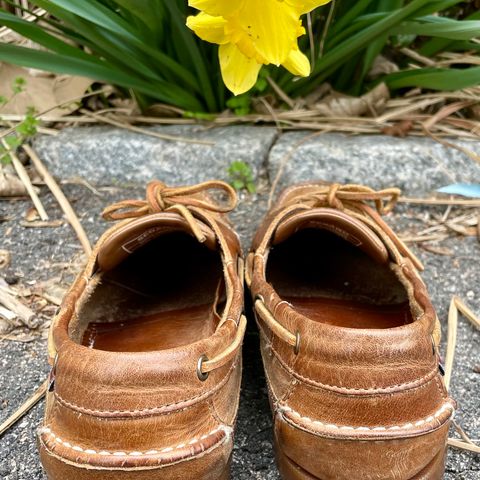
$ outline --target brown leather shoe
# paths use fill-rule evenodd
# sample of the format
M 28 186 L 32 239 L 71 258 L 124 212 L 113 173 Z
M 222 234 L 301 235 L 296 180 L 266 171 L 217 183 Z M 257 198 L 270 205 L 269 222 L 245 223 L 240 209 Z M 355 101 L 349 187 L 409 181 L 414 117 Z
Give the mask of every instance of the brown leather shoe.
M 231 187 L 221 182 L 209 182 L 191 187 L 169 188 L 160 182 L 153 182 L 147 187 L 147 201 L 124 201 L 109 208 L 103 213 L 107 219 L 124 219 L 105 233 L 98 242 L 85 270 L 74 283 L 52 325 L 49 353 L 53 366 L 44 425 L 38 432 L 41 459 L 50 480 L 197 480 L 228 479 L 241 376 L 241 348 L 246 322 L 243 316 L 243 265 L 238 238 L 222 214 L 234 208 L 237 199 Z M 219 189 L 228 195 L 229 203 L 223 206 L 206 195 Z
M 454 412 L 454 403 L 448 396 L 443 383 L 438 353 L 439 325 L 425 287 L 417 272 L 422 266 L 379 215 L 391 209 L 400 192 L 397 188 L 376 192 L 366 187 L 351 185 L 327 185 L 319 183 L 292 187 L 284 192 L 259 229 L 247 260 L 247 283 L 251 287 L 261 338 L 261 348 L 275 422 L 275 438 L 277 458 L 282 477 L 287 480 L 373 480 L 442 479 L 444 470 L 444 457 L 448 428 Z M 376 210 L 367 204 L 373 200 Z

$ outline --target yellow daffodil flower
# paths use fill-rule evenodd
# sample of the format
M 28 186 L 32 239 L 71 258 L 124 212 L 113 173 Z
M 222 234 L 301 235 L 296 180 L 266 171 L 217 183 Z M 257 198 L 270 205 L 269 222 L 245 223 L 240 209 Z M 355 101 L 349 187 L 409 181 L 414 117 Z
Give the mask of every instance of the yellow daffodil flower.
M 198 15 L 187 17 L 187 26 L 195 32 L 203 40 L 220 45 L 219 56 L 222 74 L 225 85 L 236 95 L 246 92 L 253 87 L 263 64 L 282 65 L 294 75 L 309 76 L 311 69 L 309 60 L 299 49 L 297 39 L 305 33 L 300 17 L 316 8 L 329 2 L 331 0 L 189 0 L 189 5 L 199 10 Z

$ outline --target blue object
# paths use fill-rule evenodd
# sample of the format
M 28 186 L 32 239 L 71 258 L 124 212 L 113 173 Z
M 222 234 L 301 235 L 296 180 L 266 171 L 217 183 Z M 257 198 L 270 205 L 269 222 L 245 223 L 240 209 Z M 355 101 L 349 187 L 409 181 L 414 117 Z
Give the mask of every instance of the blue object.
M 480 184 L 471 184 L 460 183 L 456 184 L 453 184 L 437 189 L 438 192 L 443 193 L 456 195 L 460 195 L 465 197 L 476 198 L 480 198 Z

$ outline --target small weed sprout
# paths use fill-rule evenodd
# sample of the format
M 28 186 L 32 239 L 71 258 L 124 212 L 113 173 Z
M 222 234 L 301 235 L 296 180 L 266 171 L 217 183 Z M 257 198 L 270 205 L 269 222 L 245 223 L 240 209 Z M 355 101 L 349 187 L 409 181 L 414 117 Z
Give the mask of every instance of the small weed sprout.
M 37 133 L 37 129 L 39 122 L 35 115 L 36 113 L 34 107 L 28 107 L 25 116 L 24 120 L 15 127 L 14 132 L 5 138 L 6 147 L 0 145 L 0 164 L 6 164 L 11 162 L 10 152 L 14 151 Z M 26 84 L 24 77 L 16 77 L 11 86 L 12 93 L 9 98 L 0 95 L 0 108 L 3 107 L 13 100 L 16 96 L 24 91 Z
M 241 190 L 245 189 L 252 194 L 256 192 L 256 187 L 254 181 L 253 173 L 251 167 L 246 163 L 242 161 L 235 161 L 231 163 L 228 169 L 228 173 L 231 185 L 237 190 Z

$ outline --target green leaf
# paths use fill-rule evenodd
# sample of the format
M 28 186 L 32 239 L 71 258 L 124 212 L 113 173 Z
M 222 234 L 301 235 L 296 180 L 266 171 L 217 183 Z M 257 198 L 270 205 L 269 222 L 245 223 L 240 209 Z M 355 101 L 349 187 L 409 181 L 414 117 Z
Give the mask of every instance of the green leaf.
M 261 93 L 265 91 L 269 85 L 267 80 L 264 78 L 259 77 L 254 87 L 255 90 Z
M 446 51 L 447 49 L 452 47 L 455 43 L 448 39 L 440 38 L 434 38 L 424 44 L 420 49 L 420 54 L 426 56 L 433 56 L 438 53 L 442 51 Z M 480 20 L 480 11 L 474 13 L 466 18 L 465 20 Z M 465 46 L 464 50 L 471 50 L 471 47 Z M 477 43 L 473 45 L 478 45 Z
M 239 190 L 243 189 L 245 185 L 243 181 L 239 180 L 233 180 L 231 183 L 231 185 L 235 188 L 233 189 Z
M 428 57 L 443 51 L 479 53 L 480 12 L 476 11 L 465 20 L 453 19 L 458 10 L 466 5 L 460 0 L 358 0 L 354 2 L 337 0 L 332 21 L 326 33 L 323 56 L 314 63 L 314 69 L 309 79 L 295 79 L 290 73 L 272 66 L 262 68 L 257 82 L 251 93 L 239 99 L 231 99 L 221 79 L 218 58 L 218 47 L 199 40 L 185 25 L 185 18 L 191 11 L 186 0 L 33 0 L 28 4 L 35 4 L 49 12 L 40 22 L 28 22 L 0 8 L 0 24 L 43 46 L 48 52 L 38 52 L 8 49 L 16 45 L 0 45 L 0 60 L 8 58 L 10 62 L 56 72 L 77 74 L 114 84 L 132 93 L 145 108 L 153 101 L 169 103 L 188 111 L 185 115 L 202 121 L 209 115 L 201 112 L 222 110 L 228 100 L 228 107 L 240 116 L 250 112 L 252 95 L 272 91 L 264 75 L 268 75 L 290 96 L 305 96 L 325 80 L 345 93 L 360 94 L 369 86 L 366 76 L 378 54 L 383 52 L 395 61 L 406 64 L 400 49 L 406 46 Z M 466 68 L 408 70 L 387 76 L 392 87 L 397 89 L 407 85 L 429 88 L 455 89 L 460 85 L 471 85 L 477 80 L 476 67 Z M 327 5 L 312 12 L 312 27 L 316 46 L 323 36 L 326 17 L 331 6 Z M 308 36 L 300 38 L 301 49 L 310 57 Z M 5 0 L 6 5 L 14 5 L 25 11 L 29 11 L 12 0 Z
M 464 0 L 436 0 L 426 4 L 425 6 L 419 9 L 416 13 L 416 17 L 420 17 L 425 15 L 429 15 L 429 14 L 441 12 L 452 7 L 456 5 L 464 2 Z
M 80 50 L 66 43 L 54 36 L 47 33 L 41 28 L 33 22 L 28 22 L 12 14 L 0 10 L 0 25 L 7 27 L 27 38 L 43 46 L 52 51 L 78 58 L 82 58 L 84 59 L 91 58 L 93 62 L 97 60 Z
M 114 0 L 116 4 L 120 6 L 125 11 L 132 15 L 137 17 L 149 28 L 151 32 L 155 32 L 161 22 L 162 17 L 165 15 L 165 7 L 163 1 L 147 0 Z
M 138 39 L 138 33 L 120 16 L 100 3 L 93 0 L 50 0 L 46 3 L 55 5 L 69 12 L 87 20 L 103 28 L 123 36 L 126 38 L 134 41 Z
M 22 143 L 28 138 L 34 136 L 37 132 L 37 128 L 39 124 L 39 120 L 34 116 L 36 112 L 33 107 L 28 107 L 25 118 L 22 122 L 15 127 L 16 133 L 20 136 Z
M 83 25 L 82 30 L 86 35 L 88 31 L 88 41 L 82 39 L 82 43 L 89 47 L 93 53 L 104 58 L 107 62 L 125 72 L 137 76 L 152 80 L 155 82 L 159 79 L 163 79 L 150 64 L 148 60 L 144 60 L 141 54 L 127 42 L 123 42 L 111 32 L 103 30 L 94 25 L 90 25 L 87 21 L 79 18 L 80 25 Z M 96 58 L 94 55 L 89 57 Z
M 88 5 L 98 3 L 91 0 L 43 0 L 34 0 L 37 4 L 65 22 L 72 28 L 88 38 L 90 34 L 103 32 L 105 38 L 109 32 L 112 40 L 116 38 L 115 54 L 119 59 L 126 49 L 141 56 L 149 56 L 150 64 L 157 64 L 159 69 L 164 69 L 172 73 L 188 85 L 194 91 L 200 91 L 198 82 L 189 70 L 161 51 L 151 45 L 145 39 L 144 33 L 135 31 L 118 15 L 102 6 L 98 17 L 92 16 L 96 9 L 89 10 Z
M 10 148 L 15 148 L 19 146 L 20 144 L 20 143 L 18 139 L 15 135 L 10 135 L 5 138 L 5 141 Z
M 470 20 L 472 21 L 461 21 L 437 17 L 424 17 L 414 21 L 405 22 L 395 28 L 395 33 L 406 35 L 412 34 L 426 36 L 436 37 L 455 40 L 469 40 L 480 35 L 480 21 Z
M 391 89 L 397 89 L 407 87 L 418 87 L 436 90 L 453 91 L 480 85 L 480 67 L 472 67 L 464 69 L 457 69 L 453 68 L 449 69 L 433 68 L 417 69 L 394 73 L 387 76 L 384 80 Z
M 428 0 L 412 0 L 403 7 L 390 13 L 377 12 L 359 17 L 349 29 L 348 37 L 343 38 L 345 31 L 329 38 L 327 42 L 327 52 L 317 63 L 310 78 L 284 84 L 280 86 L 290 95 L 306 95 L 318 84 L 335 75 L 337 70 L 374 41 L 383 35 L 390 35 L 403 23 L 419 17 L 438 12 L 438 8 L 444 6 L 447 2 Z M 457 1 L 448 4 L 461 3 Z
M 350 5 L 349 4 L 345 14 L 340 17 L 334 24 L 331 31 L 332 35 L 334 35 L 339 32 L 345 29 L 349 25 L 357 19 L 370 5 L 374 0 L 359 0 Z
M 166 82 L 158 81 L 156 85 L 119 71 L 108 65 L 100 65 L 96 63 L 70 57 L 65 55 L 55 54 L 7 44 L 0 44 L 0 61 L 5 61 L 19 65 L 57 73 L 86 76 L 96 80 L 119 85 L 126 88 L 133 88 L 158 100 L 176 105 L 189 110 L 202 110 L 202 105 L 190 93 L 181 88 Z
M 0 164 L 5 165 L 11 163 L 11 158 L 9 153 L 1 146 L 0 147 Z
M 250 95 L 247 93 L 245 94 L 237 95 L 237 96 L 230 98 L 227 102 L 227 106 L 232 109 L 237 108 L 242 108 L 249 107 L 251 103 L 251 99 Z
M 13 82 L 12 85 L 12 91 L 14 94 L 18 94 L 22 92 L 24 89 L 26 85 L 26 80 L 22 77 L 16 77 Z
M 217 108 L 212 86 L 206 66 L 205 60 L 202 56 L 200 50 L 197 45 L 190 30 L 186 26 L 186 20 L 178 9 L 174 4 L 167 1 L 165 4 L 170 13 L 173 24 L 177 46 L 178 48 L 178 43 L 181 43 L 181 47 L 186 51 L 196 73 L 206 100 L 209 110 L 216 110 Z
M 189 118 L 204 121 L 213 121 L 216 117 L 216 115 L 214 114 L 198 112 L 194 112 L 184 111 L 182 116 L 185 118 Z
M 324 80 L 323 72 L 331 67 L 341 65 L 348 59 L 356 53 L 365 48 L 371 42 L 381 35 L 385 35 L 394 27 L 398 25 L 428 3 L 437 3 L 430 0 L 414 0 L 404 7 L 385 16 L 380 20 L 363 29 L 326 53 L 321 59 L 317 61 L 316 65 L 310 79 L 304 80 L 300 80 L 295 83 L 291 83 L 285 87 L 286 94 L 296 90 L 303 93 L 301 89 L 307 83 L 314 84 L 313 80 L 322 81 Z
M 389 38 L 389 34 L 385 34 L 380 36 L 369 45 L 366 49 L 361 66 L 360 76 L 354 87 L 350 89 L 350 92 L 356 95 L 360 95 L 362 93 L 362 89 L 365 79 L 375 60 L 382 52 L 387 45 Z M 377 9 L 386 12 L 391 12 L 399 9 L 403 7 L 404 1 L 402 0 L 380 0 Z

